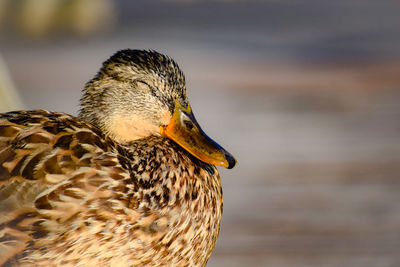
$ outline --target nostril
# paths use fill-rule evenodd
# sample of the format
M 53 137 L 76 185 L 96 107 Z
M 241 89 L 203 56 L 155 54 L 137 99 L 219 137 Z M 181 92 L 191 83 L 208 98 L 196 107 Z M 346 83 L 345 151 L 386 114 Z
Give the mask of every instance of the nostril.
M 195 127 L 195 124 L 193 122 L 185 112 L 181 112 L 180 119 L 181 125 L 182 125 L 190 131 L 191 130 Z
M 190 130 L 191 130 L 195 127 L 194 126 L 193 122 L 192 122 L 188 120 L 184 120 L 183 122 L 186 128 Z

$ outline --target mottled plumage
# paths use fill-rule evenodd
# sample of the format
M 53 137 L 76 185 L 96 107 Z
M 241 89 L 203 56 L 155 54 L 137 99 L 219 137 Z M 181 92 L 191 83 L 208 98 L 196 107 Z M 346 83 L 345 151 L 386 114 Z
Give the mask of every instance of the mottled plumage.
M 198 160 L 199 154 L 165 137 L 164 132 L 179 107 L 186 105 L 182 112 L 188 113 L 185 108 L 189 109 L 183 75 L 175 63 L 169 58 L 153 51 L 123 50 L 104 63 L 99 73 L 85 88 L 80 118 L 61 113 L 50 112 L 42 110 L 9 112 L 1 115 L 0 120 L 0 265 L 15 266 L 204 266 L 209 258 L 217 240 L 222 212 L 222 191 L 218 172 L 214 165 Z M 118 122 L 119 127 L 129 126 L 136 121 L 143 127 L 132 128 L 132 138 L 126 135 L 126 130 L 109 126 Z M 224 166 L 234 167 L 234 160 L 228 153 L 218 146 L 219 150 L 227 160 Z M 136 84 L 146 82 L 144 89 Z M 160 133 L 155 130 L 155 125 L 162 129 Z

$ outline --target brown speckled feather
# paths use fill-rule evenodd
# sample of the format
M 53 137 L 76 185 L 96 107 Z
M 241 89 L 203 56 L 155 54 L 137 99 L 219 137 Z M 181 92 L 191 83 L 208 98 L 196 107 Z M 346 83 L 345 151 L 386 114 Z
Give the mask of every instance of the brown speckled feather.
M 23 266 L 204 266 L 213 250 L 218 235 L 222 209 L 222 192 L 218 173 L 215 167 L 197 160 L 169 139 L 157 136 L 142 138 L 125 145 L 119 144 L 107 137 L 97 128 L 75 117 L 65 114 L 39 110 L 6 113 L 0 116 L 0 265 Z

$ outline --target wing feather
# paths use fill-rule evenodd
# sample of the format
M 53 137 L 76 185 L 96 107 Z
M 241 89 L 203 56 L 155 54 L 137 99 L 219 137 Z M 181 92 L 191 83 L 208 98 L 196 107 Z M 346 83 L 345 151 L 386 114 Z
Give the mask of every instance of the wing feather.
M 81 215 L 87 205 L 103 205 L 102 200 L 111 198 L 111 188 L 120 186 L 119 181 L 110 177 L 119 177 L 123 179 L 129 179 L 120 166 L 116 155 L 113 142 L 104 136 L 91 126 L 74 117 L 61 113 L 52 113 L 40 110 L 29 112 L 25 111 L 8 113 L 0 115 L 0 265 L 12 259 L 32 244 L 32 240 L 36 237 L 45 235 L 49 232 L 55 233 L 69 229 L 62 229 L 63 222 Z M 108 216 L 106 213 L 100 216 Z

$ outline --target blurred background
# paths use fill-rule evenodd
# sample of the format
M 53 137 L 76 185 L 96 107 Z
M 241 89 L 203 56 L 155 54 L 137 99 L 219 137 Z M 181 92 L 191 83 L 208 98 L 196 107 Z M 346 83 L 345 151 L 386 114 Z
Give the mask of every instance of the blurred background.
M 332 266 L 337 267 L 400 266 L 400 2 L 396 0 L 340 0 L 334 1 L 302 0 L 239 1 L 231 0 L 209 1 L 191 0 L 172 1 L 50 0 L 0 0 L 0 110 L 43 108 L 77 115 L 79 97 L 84 84 L 94 76 L 103 61 L 119 49 L 128 48 L 154 49 L 173 57 L 185 72 L 190 100 L 198 120 L 206 132 L 237 157 L 238 166 L 231 170 L 220 169 L 225 197 L 223 222 L 217 246 L 207 266 L 295 266 Z

